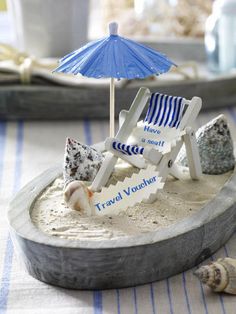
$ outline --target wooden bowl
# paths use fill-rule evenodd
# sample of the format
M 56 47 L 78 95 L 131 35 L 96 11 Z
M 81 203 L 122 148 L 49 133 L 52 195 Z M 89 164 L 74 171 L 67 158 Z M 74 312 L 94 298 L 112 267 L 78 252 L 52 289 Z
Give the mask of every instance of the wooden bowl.
M 123 237 L 119 239 L 111 239 L 99 241 L 93 240 L 69 240 L 47 235 L 35 227 L 31 220 L 30 212 L 36 198 L 53 180 L 61 174 L 61 167 L 56 167 L 48 170 L 33 180 L 22 189 L 11 202 L 8 213 L 8 218 L 11 236 L 17 252 L 29 274 L 35 278 L 50 284 L 67 288 L 78 289 L 96 289 L 119 288 L 144 284 L 171 276 L 195 266 L 211 255 L 227 241 L 235 230 L 236 222 L 236 171 L 214 198 L 196 213 L 166 228 L 136 236 Z

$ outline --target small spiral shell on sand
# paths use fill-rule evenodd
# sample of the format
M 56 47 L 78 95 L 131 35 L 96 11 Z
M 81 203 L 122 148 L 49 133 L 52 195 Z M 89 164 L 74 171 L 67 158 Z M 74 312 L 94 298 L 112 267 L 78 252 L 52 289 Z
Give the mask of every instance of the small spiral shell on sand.
M 208 286 L 215 292 L 225 292 L 231 294 L 236 294 L 236 259 L 228 258 L 221 258 L 216 261 L 204 266 L 202 266 L 193 273 L 199 278 L 202 283 Z
M 83 182 L 75 180 L 75 181 L 70 182 L 66 187 L 64 191 L 64 199 L 67 204 L 71 209 L 79 211 L 82 213 L 85 213 L 89 215 L 92 215 L 92 211 L 91 200 L 93 194 L 92 192 Z

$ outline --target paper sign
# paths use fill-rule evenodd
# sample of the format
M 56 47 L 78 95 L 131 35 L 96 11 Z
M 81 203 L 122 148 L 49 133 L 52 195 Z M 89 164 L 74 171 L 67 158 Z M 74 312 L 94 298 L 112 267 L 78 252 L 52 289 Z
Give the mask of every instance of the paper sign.
M 152 124 L 148 124 L 143 122 L 144 121 L 139 121 L 141 122 L 138 122 L 137 126 L 133 131 L 130 139 L 129 144 L 136 144 L 144 147 L 148 145 L 152 146 L 162 153 L 167 152 L 171 150 L 171 144 L 173 140 L 173 139 L 177 139 L 180 135 L 181 133 L 179 129 L 168 127 L 169 126 L 164 127 Z
M 146 169 L 142 169 L 137 173 L 133 174 L 130 178 L 126 177 L 123 182 L 119 182 L 115 185 L 111 185 L 107 188 L 105 187 L 98 193 L 94 193 L 93 198 L 93 203 L 94 207 L 95 215 L 117 214 L 121 211 L 125 210 L 129 207 L 148 199 L 152 194 L 156 194 L 158 189 L 162 189 L 164 184 L 159 176 L 159 172 L 156 170 L 156 166 L 148 165 Z

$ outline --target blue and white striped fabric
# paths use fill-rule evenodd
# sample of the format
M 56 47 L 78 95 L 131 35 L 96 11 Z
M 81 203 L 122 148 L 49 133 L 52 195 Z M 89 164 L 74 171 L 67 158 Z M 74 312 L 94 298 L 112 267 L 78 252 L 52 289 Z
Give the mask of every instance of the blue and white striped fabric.
M 184 102 L 182 97 L 170 96 L 162 94 L 157 93 L 152 93 L 149 106 L 144 122 L 147 122 L 149 124 L 153 123 L 152 124 L 165 127 L 168 126 L 172 128 L 178 128 L 179 125 L 182 117 L 184 106 Z
M 132 155 L 143 154 L 144 147 L 140 147 L 132 145 L 127 145 L 122 143 L 118 141 L 113 141 L 112 146 L 114 150 L 119 151 L 124 154 L 127 155 Z

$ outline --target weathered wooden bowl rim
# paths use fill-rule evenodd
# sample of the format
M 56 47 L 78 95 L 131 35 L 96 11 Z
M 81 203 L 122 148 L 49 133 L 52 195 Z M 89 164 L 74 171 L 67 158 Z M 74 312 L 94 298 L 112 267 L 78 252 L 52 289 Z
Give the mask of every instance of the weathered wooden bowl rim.
M 209 222 L 213 220 L 235 204 L 236 200 L 236 170 L 215 197 L 211 200 L 197 212 L 186 218 L 165 228 L 158 230 L 134 236 L 129 236 L 113 239 L 100 240 L 98 241 L 92 239 L 70 240 L 48 235 L 39 230 L 33 223 L 30 216 L 30 212 L 36 199 L 44 189 L 54 181 L 54 179 L 61 175 L 61 165 L 47 170 L 34 179 L 21 189 L 10 203 L 8 213 L 8 223 L 15 233 L 21 237 L 28 240 L 49 246 L 70 248 L 87 249 L 103 249 L 132 247 L 150 244 L 174 238 L 202 227 Z

